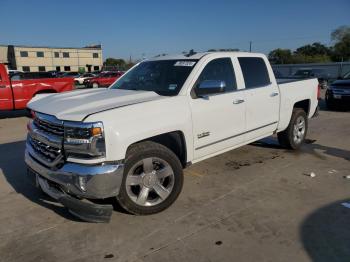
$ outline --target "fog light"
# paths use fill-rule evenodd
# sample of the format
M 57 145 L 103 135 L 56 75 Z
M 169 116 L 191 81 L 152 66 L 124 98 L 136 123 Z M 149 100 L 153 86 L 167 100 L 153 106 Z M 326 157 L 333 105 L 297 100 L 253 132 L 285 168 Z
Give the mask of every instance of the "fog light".
M 84 192 L 86 192 L 86 186 L 87 180 L 85 176 L 79 176 L 78 181 L 79 179 L 79 185 L 80 189 Z

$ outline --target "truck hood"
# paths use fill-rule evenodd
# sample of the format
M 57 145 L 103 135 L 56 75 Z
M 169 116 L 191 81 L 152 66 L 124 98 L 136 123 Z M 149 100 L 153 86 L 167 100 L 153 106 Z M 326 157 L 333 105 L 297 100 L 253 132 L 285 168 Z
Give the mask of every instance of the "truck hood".
M 154 92 L 146 91 L 123 90 L 113 89 L 90 89 L 88 90 L 83 90 L 54 94 L 44 94 L 35 96 L 28 104 L 27 107 L 32 110 L 46 114 L 53 115 L 59 119 L 64 120 L 81 121 L 89 115 L 99 112 L 107 110 L 131 105 L 154 100 L 165 98 L 167 98 L 159 95 Z

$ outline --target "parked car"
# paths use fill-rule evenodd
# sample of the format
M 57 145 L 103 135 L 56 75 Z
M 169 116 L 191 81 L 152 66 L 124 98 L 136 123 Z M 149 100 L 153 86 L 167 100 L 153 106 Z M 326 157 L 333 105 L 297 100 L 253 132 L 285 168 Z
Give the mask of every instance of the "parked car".
M 23 73 L 23 71 L 10 69 L 8 70 L 7 71 L 10 76 L 11 76 L 18 73 Z
M 315 113 L 317 109 L 319 92 L 317 79 L 285 81 L 281 85 L 277 82 L 267 58 L 264 54 L 236 52 L 217 52 L 172 56 L 164 56 L 141 62 L 127 72 L 108 89 L 94 89 L 66 94 L 54 94 L 43 97 L 34 97 L 28 106 L 32 111 L 33 119 L 28 125 L 29 134 L 26 145 L 25 161 L 28 167 L 29 175 L 35 178 L 43 191 L 57 199 L 74 214 L 87 221 L 102 222 L 108 221 L 113 208 L 107 204 L 103 205 L 85 201 L 84 199 L 95 199 L 116 198 L 122 207 L 132 214 L 143 215 L 160 212 L 170 206 L 180 194 L 183 184 L 183 168 L 189 165 L 272 135 L 277 133 L 279 141 L 285 148 L 298 149 L 303 144 L 308 128 L 308 121 Z
M 61 73 L 55 70 L 46 71 L 52 75 L 52 77 L 59 77 L 59 73 Z
M 18 78 L 14 77 L 10 80 L 9 76 L 4 65 L 0 63 L 0 110 L 6 110 L 25 109 L 28 102 L 31 98 L 39 94 L 58 93 L 72 90 L 74 88 L 74 84 L 72 79 L 66 78 L 59 79 L 55 78 L 36 78 L 32 79 L 24 78 Z
M 22 72 L 20 73 L 16 73 L 11 76 L 10 75 L 11 80 L 16 80 L 33 79 L 50 78 L 56 77 L 51 73 L 49 72 Z
M 62 77 L 62 74 L 63 76 L 66 72 L 57 71 L 56 76 L 57 77 Z
M 318 79 L 320 86 L 322 89 L 326 89 L 328 85 L 328 83 L 330 76 L 326 71 L 322 69 L 306 68 L 300 68 L 302 69 L 298 69 L 293 75 L 294 78 L 298 78 L 303 79 L 312 78 L 316 77 Z
M 94 78 L 92 77 L 96 77 L 96 75 L 92 73 L 85 73 L 76 78 L 74 78 L 75 83 L 79 85 L 83 85 L 84 84 L 84 80 Z
M 80 75 L 80 73 L 76 72 L 65 72 L 61 75 L 60 76 L 60 77 L 65 78 L 78 78 Z
M 109 86 L 117 80 L 123 73 L 124 72 L 117 71 L 114 71 L 110 72 L 103 72 L 97 76 L 86 80 L 87 81 L 84 81 L 85 86 L 90 88 L 107 87 Z
M 329 109 L 337 109 L 343 107 L 350 107 L 350 72 L 349 72 L 339 79 L 333 82 L 326 91 L 325 98 L 326 104 Z

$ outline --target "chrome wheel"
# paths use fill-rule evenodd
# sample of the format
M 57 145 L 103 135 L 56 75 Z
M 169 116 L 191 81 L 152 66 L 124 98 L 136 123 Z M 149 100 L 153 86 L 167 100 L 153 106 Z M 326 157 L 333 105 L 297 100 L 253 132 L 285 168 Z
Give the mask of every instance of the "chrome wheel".
M 93 83 L 92 86 L 94 88 L 98 88 L 99 87 L 98 83 Z
M 296 120 L 294 125 L 293 132 L 293 137 L 294 143 L 299 144 L 303 141 L 305 135 L 306 127 L 305 120 L 303 116 L 299 116 Z
M 126 192 L 129 198 L 135 203 L 140 206 L 153 206 L 162 203 L 171 193 L 173 189 L 174 185 L 174 174 L 173 170 L 169 164 L 165 160 L 158 158 L 154 157 L 150 157 L 142 160 L 133 165 L 129 171 L 127 175 L 125 184 L 126 188 Z

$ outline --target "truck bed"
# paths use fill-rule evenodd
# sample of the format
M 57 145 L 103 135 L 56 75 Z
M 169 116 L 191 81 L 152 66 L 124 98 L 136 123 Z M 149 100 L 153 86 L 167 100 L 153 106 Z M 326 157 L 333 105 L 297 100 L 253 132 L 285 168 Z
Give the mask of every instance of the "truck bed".
M 276 80 L 279 86 L 280 92 L 280 121 L 278 126 L 278 130 L 284 130 L 288 126 L 295 101 L 303 101 L 309 105 L 308 117 L 311 118 L 314 114 L 316 110 L 318 103 L 317 94 L 318 86 L 318 82 L 317 78 L 312 78 L 308 79 L 280 79 Z

